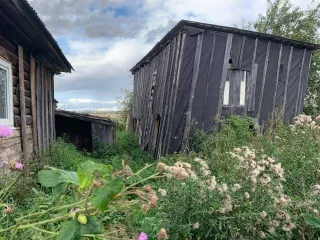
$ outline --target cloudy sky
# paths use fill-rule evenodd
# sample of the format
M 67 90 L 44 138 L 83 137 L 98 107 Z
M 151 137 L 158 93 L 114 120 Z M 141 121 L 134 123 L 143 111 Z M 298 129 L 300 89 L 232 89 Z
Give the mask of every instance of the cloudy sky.
M 179 20 L 183 19 L 228 26 L 241 26 L 243 20 L 252 21 L 256 19 L 259 13 L 265 13 L 267 0 L 29 0 L 49 30 L 56 39 L 66 56 L 76 70 L 70 74 L 65 73 L 55 77 L 55 96 L 59 103 L 60 108 L 76 110 L 101 109 L 113 110 L 117 108 L 117 99 L 122 96 L 124 89 L 132 89 L 133 81 L 129 69 L 135 65 Z M 308 5 L 306 1 L 292 0 L 294 4 L 304 8 Z

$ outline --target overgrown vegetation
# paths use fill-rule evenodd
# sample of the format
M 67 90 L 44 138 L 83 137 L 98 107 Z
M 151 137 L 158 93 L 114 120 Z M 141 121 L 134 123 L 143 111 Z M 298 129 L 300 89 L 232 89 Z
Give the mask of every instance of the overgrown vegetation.
M 319 177 L 320 171 L 320 124 L 303 115 L 296 119 L 293 126 L 283 125 L 275 120 L 262 136 L 254 128 L 250 118 L 233 116 L 222 124 L 221 128 L 215 129 L 209 134 L 197 132 L 191 142 L 194 151 L 187 154 L 176 154 L 156 160 L 141 150 L 136 137 L 130 133 L 119 132 L 116 145 L 97 144 L 94 153 L 80 153 L 71 145 L 58 140 L 52 145 L 50 153 L 41 159 L 46 165 L 28 181 L 19 177 L 19 171 L 15 171 L 10 181 L 14 183 L 11 187 L 7 183 L 1 187 L 1 205 L 4 210 L 0 223 L 0 235 L 7 239 L 47 239 L 133 239 L 140 234 L 147 234 L 149 239 L 224 239 L 312 239 L 320 237 L 319 225 L 320 191 Z M 19 192 L 23 185 L 27 187 L 23 197 Z M 99 192 L 107 194 L 101 196 L 102 202 L 97 197 Z

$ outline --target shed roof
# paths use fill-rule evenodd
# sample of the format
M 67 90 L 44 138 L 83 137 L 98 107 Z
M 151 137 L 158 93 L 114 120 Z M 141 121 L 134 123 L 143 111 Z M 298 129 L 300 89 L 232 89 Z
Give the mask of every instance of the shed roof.
M 215 31 L 222 32 L 238 34 L 246 36 L 251 37 L 257 38 L 290 45 L 305 48 L 312 50 L 320 49 L 320 45 L 286 38 L 263 33 L 240 29 L 232 27 L 221 26 L 217 25 L 204 23 L 185 20 L 181 20 L 148 52 L 146 56 L 141 59 L 130 71 L 133 73 L 137 71 L 140 67 L 147 63 L 158 53 L 166 46 L 169 41 L 177 35 L 180 30 L 185 29 L 195 28 L 199 29 Z
M 2 21 L 7 22 L 5 26 L 10 27 L 9 31 L 18 31 L 20 35 L 16 34 L 12 34 L 19 42 L 23 46 L 20 42 L 24 42 L 27 48 L 34 53 L 39 55 L 39 58 L 45 58 L 46 60 L 44 63 L 49 69 L 56 73 L 65 72 L 70 72 L 74 69 L 63 53 L 61 49 L 50 32 L 49 32 L 40 18 L 35 11 L 28 2 L 27 0 L 0 0 L 0 11 L 2 8 L 5 15 L 1 20 Z M 12 23 L 10 19 L 13 21 Z
M 80 120 L 85 121 L 91 122 L 98 123 L 105 125 L 115 125 L 115 122 L 108 118 L 102 117 L 94 116 L 87 114 L 80 113 L 63 110 L 60 109 L 56 109 L 55 111 L 55 115 L 63 116 L 66 117 Z

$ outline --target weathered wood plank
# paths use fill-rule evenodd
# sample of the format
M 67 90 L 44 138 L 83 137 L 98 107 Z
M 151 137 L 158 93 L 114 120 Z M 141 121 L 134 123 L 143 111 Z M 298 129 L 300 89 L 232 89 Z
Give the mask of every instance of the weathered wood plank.
M 293 49 L 293 47 L 291 47 L 289 57 L 287 72 L 286 77 L 285 84 L 284 97 L 282 111 L 283 111 L 282 120 L 284 120 L 285 111 L 287 100 L 287 90 L 288 86 L 289 76 L 291 65 Z
M 272 120 L 274 119 L 276 112 L 275 105 L 277 92 L 279 79 L 280 75 L 280 70 L 282 54 L 283 45 L 281 44 L 279 52 L 279 56 L 278 60 L 277 71 L 276 83 L 275 83 L 276 85 L 274 94 L 273 99 L 272 116 Z
M 255 92 L 256 80 L 257 76 L 258 64 L 254 64 L 253 68 L 249 75 L 248 76 L 247 80 L 247 84 L 246 101 L 247 111 L 252 112 L 254 112 L 255 108 Z
M 307 82 L 308 79 L 306 79 L 303 81 L 307 81 L 303 83 L 301 89 L 301 93 L 299 99 L 300 99 L 299 102 L 299 107 L 298 112 L 301 113 L 303 109 L 304 98 L 306 93 L 306 89 L 305 89 L 307 85 Z M 309 62 L 306 72 L 309 73 L 309 69 L 310 70 L 312 54 L 309 54 L 311 55 L 306 58 L 308 59 L 305 59 L 305 63 L 307 61 Z
M 301 84 L 302 78 L 302 76 L 303 68 L 305 60 L 306 53 L 306 49 L 305 48 L 303 55 L 302 64 L 301 62 L 301 67 L 299 75 L 299 77 L 298 92 L 295 106 L 294 115 L 297 116 L 295 115 L 299 114 L 300 104 L 299 106 L 300 102 L 301 89 L 302 83 Z
M 45 67 L 44 89 L 43 90 L 45 93 L 45 100 L 44 98 L 45 106 L 45 124 L 44 122 L 45 128 L 45 132 L 46 146 L 48 149 L 49 145 L 49 114 L 48 91 L 48 86 L 49 72 Z
M 41 108 L 41 102 L 40 104 L 41 98 L 41 80 L 40 82 L 41 76 L 41 66 L 38 62 L 36 65 L 36 104 L 36 110 L 37 116 L 36 114 L 37 120 L 36 119 L 37 127 L 38 143 L 38 147 L 39 153 L 42 149 L 42 138 L 41 121 L 41 117 L 42 113 Z
M 224 58 L 223 70 L 222 71 L 221 79 L 219 93 L 219 98 L 218 107 L 216 115 L 216 122 L 221 116 L 221 108 L 223 104 L 223 97 L 225 85 L 226 80 L 229 67 L 229 60 L 231 51 L 233 36 L 233 34 L 229 33 L 228 34 L 226 46 Z
M 4 58 L 10 62 L 11 62 L 12 65 L 17 66 L 18 64 L 18 57 L 16 55 L 9 51 L 5 48 L 0 45 L 0 56 Z
M 45 83 L 45 67 L 42 63 L 41 66 L 41 79 L 40 77 L 41 87 L 40 91 L 41 95 L 40 99 L 41 109 L 41 127 L 42 141 L 42 145 L 43 149 L 46 149 L 47 145 L 46 144 L 46 136 L 45 119 L 45 93 L 44 89 L 46 88 Z
M 245 45 L 246 40 L 246 36 L 243 36 L 242 41 L 242 43 L 240 53 L 239 61 L 238 65 L 239 67 L 242 66 L 243 56 Z
M 2 46 L 11 52 L 11 53 L 16 54 L 17 54 L 17 47 L 12 44 L 12 43 L 8 41 L 0 35 L 0 45 Z
M 235 106 L 239 106 L 240 104 L 240 91 L 241 83 L 243 76 L 244 72 L 239 70 L 235 70 L 237 71 L 231 71 L 232 75 L 231 79 L 234 81 L 234 93 L 233 91 L 234 96 L 234 100 L 233 105 Z
M 38 148 L 37 129 L 37 120 L 36 101 L 36 83 L 35 76 L 36 72 L 35 63 L 35 59 L 32 54 L 30 58 L 30 82 L 31 102 L 32 120 L 32 126 L 33 144 L 34 152 L 37 152 Z
M 265 61 L 264 68 L 263 77 L 261 85 L 261 89 L 260 94 L 258 101 L 258 108 L 257 117 L 260 118 L 260 115 L 262 103 L 264 92 L 264 88 L 266 77 L 268 65 L 269 59 L 270 47 L 271 43 L 272 42 L 268 41 L 267 51 Z
M 198 36 L 196 50 L 194 63 L 193 70 L 193 74 L 192 78 L 191 87 L 189 98 L 188 108 L 187 112 L 186 121 L 182 142 L 182 149 L 183 151 L 187 151 L 189 147 L 189 137 L 191 125 L 191 116 L 194 97 L 196 85 L 198 78 L 200 62 L 203 40 L 203 33 L 199 33 Z
M 234 78 L 235 72 L 230 69 L 228 69 L 227 76 L 226 82 L 227 81 L 229 81 L 229 99 L 228 104 L 229 102 L 228 106 L 229 104 L 230 108 L 231 111 L 235 104 L 235 83 Z M 223 103 L 222 104 L 223 106 Z
M 19 68 L 19 78 L 20 82 L 19 86 L 20 92 L 20 107 L 21 125 L 20 127 L 21 135 L 22 149 L 23 153 L 22 154 L 24 162 L 28 161 L 27 156 L 28 158 L 27 151 L 27 141 L 26 122 L 26 115 L 25 100 L 25 96 L 24 77 L 24 73 L 23 54 L 23 49 L 20 45 L 19 47 L 18 45 Z

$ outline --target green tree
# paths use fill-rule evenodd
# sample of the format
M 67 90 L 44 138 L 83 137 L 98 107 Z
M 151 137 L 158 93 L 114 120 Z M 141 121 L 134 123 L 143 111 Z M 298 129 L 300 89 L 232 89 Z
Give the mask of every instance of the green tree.
M 318 30 L 320 27 L 320 4 L 313 1 L 309 4 L 307 10 L 303 10 L 300 8 L 293 5 L 290 0 L 267 0 L 268 4 L 266 14 L 260 14 L 257 20 L 253 22 L 245 23 L 243 27 L 247 29 L 279 36 L 312 43 L 320 44 L 320 36 Z M 310 67 L 309 80 L 304 110 L 307 114 L 314 114 L 320 111 L 320 52 L 318 51 L 313 54 Z
M 132 110 L 133 100 L 133 95 L 132 91 L 125 89 L 124 92 L 124 96 L 118 99 L 119 108 L 122 113 L 122 116 L 124 120 L 126 119 L 128 114 L 130 114 L 131 108 Z

